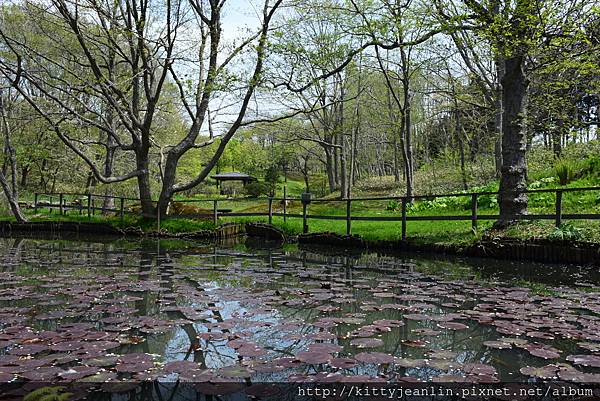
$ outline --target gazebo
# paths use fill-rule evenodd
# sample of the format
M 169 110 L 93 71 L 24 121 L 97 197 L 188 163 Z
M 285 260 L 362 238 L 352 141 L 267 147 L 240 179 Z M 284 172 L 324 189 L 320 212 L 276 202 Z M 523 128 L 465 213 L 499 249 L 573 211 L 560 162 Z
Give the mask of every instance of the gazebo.
M 222 182 L 231 181 L 241 181 L 244 187 L 250 182 L 257 181 L 257 178 L 244 173 L 236 172 L 227 172 L 223 173 L 218 173 L 210 177 L 215 180 L 218 188 L 220 187 Z

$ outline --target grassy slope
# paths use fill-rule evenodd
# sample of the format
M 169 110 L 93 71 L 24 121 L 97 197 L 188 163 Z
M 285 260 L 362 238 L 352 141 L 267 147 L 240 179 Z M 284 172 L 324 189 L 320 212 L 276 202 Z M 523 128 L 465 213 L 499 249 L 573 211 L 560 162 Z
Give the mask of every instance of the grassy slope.
M 478 233 L 471 231 L 471 221 L 418 221 L 408 223 L 407 231 L 409 239 L 421 242 L 456 243 L 469 244 L 484 235 L 524 238 L 541 237 L 588 240 L 600 243 L 600 221 L 579 221 L 567 222 L 562 230 L 556 230 L 552 221 L 525 222 L 503 232 L 490 231 L 491 221 L 480 221 Z M 573 145 L 565 150 L 564 159 L 572 162 L 575 177 L 566 187 L 600 186 L 600 143 L 593 142 L 583 145 Z M 417 172 L 416 180 L 418 184 L 417 193 L 439 193 L 460 191 L 462 184 L 458 169 L 450 163 L 438 162 L 434 165 L 426 165 Z M 438 198 L 434 200 L 418 201 L 409 207 L 408 214 L 414 216 L 470 215 L 470 196 L 455 198 Z M 531 153 L 529 161 L 530 189 L 561 187 L 555 174 L 553 156 L 544 151 L 538 150 Z M 352 221 L 352 232 L 368 239 L 399 240 L 401 233 L 401 222 L 378 222 Z M 361 181 L 357 184 L 354 195 L 358 197 L 377 196 L 399 196 L 405 193 L 401 183 L 395 183 L 392 176 Z M 600 193 L 595 191 L 583 193 L 565 193 L 563 199 L 564 213 L 600 213 Z M 401 217 L 397 203 L 385 201 L 354 201 L 352 205 L 352 216 L 382 216 Z M 268 212 L 268 201 L 248 199 L 228 200 L 223 198 L 218 204 L 218 209 L 227 209 L 237 212 Z M 168 219 L 162 222 L 161 228 L 174 232 L 194 231 L 213 227 L 211 220 Z M 496 191 L 499 182 L 491 177 L 491 165 L 477 171 L 470 169 L 471 191 Z M 314 202 L 309 207 L 309 214 L 346 216 L 345 202 L 336 201 L 331 195 L 327 202 Z M 530 212 L 535 213 L 554 213 L 554 193 L 530 195 Z M 346 222 L 338 220 L 321 220 L 311 219 L 309 223 L 310 232 L 332 231 L 342 234 L 346 232 Z M 117 217 L 109 217 L 108 222 L 116 226 L 138 226 L 146 230 L 156 229 L 156 222 L 127 216 L 122 224 Z M 302 230 L 302 219 L 290 218 L 284 223 L 282 217 L 274 217 L 273 222 L 290 234 L 299 234 Z M 69 216 L 58 216 L 55 209 L 53 214 L 47 216 L 47 210 L 43 210 L 35 217 L 29 209 L 30 220 L 57 219 L 90 221 L 73 210 Z M 479 199 L 479 214 L 498 214 L 498 207 L 494 197 L 484 196 Z M 297 197 L 305 190 L 301 177 L 290 176 L 287 183 L 288 196 Z M 195 196 L 197 207 L 212 210 L 212 204 L 201 199 L 214 199 L 215 195 Z M 219 221 L 266 221 L 266 217 L 239 218 L 225 217 Z M 300 214 L 302 210 L 300 202 L 294 201 L 287 208 L 288 213 Z M 312 177 L 311 185 L 318 186 L 322 177 Z M 282 205 L 274 203 L 274 212 L 282 212 Z M 282 196 L 283 181 L 278 186 L 277 196 Z M 108 221 L 98 215 L 92 221 Z

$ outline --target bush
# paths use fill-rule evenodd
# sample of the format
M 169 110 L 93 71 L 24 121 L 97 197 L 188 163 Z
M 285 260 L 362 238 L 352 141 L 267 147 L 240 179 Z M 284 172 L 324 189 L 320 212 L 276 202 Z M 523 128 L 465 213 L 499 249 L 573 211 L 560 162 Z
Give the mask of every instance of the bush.
M 262 182 L 254 182 L 247 184 L 245 187 L 245 192 L 248 196 L 253 197 L 258 197 L 262 195 L 269 195 L 271 191 L 271 187 L 269 184 Z
M 386 210 L 391 211 L 396 211 L 400 209 L 400 204 L 398 201 L 394 200 L 389 200 L 386 207 Z
M 576 227 L 569 223 L 565 223 L 560 228 L 556 228 L 553 232 L 548 235 L 548 239 L 553 240 L 557 240 L 564 241 L 562 240 L 571 241 L 578 240 L 582 238 L 583 234 L 582 230 Z
M 566 185 L 573 181 L 577 178 L 577 167 L 576 163 L 569 160 L 559 160 L 556 164 L 554 168 L 555 175 L 558 177 L 559 183 L 561 185 Z

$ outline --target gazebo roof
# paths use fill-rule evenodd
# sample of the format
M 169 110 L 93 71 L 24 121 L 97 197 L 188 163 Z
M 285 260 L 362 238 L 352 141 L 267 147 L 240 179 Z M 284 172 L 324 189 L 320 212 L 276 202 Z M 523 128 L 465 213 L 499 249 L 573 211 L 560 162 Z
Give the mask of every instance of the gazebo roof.
M 218 181 L 255 181 L 258 179 L 254 177 L 244 173 L 236 172 L 225 172 L 227 173 L 222 173 L 211 176 L 212 179 L 214 179 Z

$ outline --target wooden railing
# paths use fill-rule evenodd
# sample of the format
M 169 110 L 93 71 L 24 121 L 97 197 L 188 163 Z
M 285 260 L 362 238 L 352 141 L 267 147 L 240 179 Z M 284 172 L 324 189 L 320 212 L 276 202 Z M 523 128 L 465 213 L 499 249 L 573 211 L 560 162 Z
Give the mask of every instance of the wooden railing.
M 483 196 L 498 196 L 499 192 L 466 192 L 460 193 L 417 195 L 410 196 L 368 197 L 345 199 L 314 199 L 310 203 L 339 202 L 345 204 L 345 215 L 309 215 L 310 204 L 303 202 L 300 198 L 284 197 L 220 199 L 191 199 L 177 200 L 172 202 L 196 204 L 209 204 L 212 208 L 212 213 L 204 213 L 168 216 L 161 218 L 211 218 L 216 225 L 220 217 L 267 217 L 270 224 L 274 217 L 282 217 L 284 222 L 291 218 L 301 218 L 303 222 L 303 232 L 307 233 L 309 229 L 308 220 L 346 220 L 346 234 L 352 234 L 352 221 L 400 222 L 403 241 L 407 236 L 407 221 L 471 221 L 472 229 L 477 231 L 478 221 L 499 219 L 499 215 L 479 214 L 478 199 Z M 85 212 L 89 218 L 98 212 L 114 212 L 123 220 L 125 214 L 139 214 L 131 209 L 131 201 L 139 205 L 140 199 L 136 198 L 91 194 L 63 193 L 35 193 L 33 207 L 36 213 L 40 208 L 57 209 L 61 215 L 70 210 L 77 210 L 81 216 Z M 561 227 L 563 220 L 600 220 L 600 213 L 563 213 L 563 193 L 596 191 L 600 193 L 600 187 L 586 187 L 584 188 L 564 188 L 527 190 L 519 193 L 532 194 L 551 193 L 555 195 L 554 213 L 521 215 L 514 216 L 514 220 L 554 220 L 556 226 Z M 470 214 L 462 215 L 408 215 L 408 206 L 411 201 L 428 200 L 454 197 L 470 197 Z M 362 216 L 352 215 L 352 202 L 391 201 L 399 202 L 401 216 Z M 250 201 L 258 203 L 266 202 L 267 212 L 237 212 L 227 209 L 219 209 L 219 202 Z M 302 203 L 302 213 L 288 213 L 287 204 L 290 200 Z M 118 207 L 107 208 L 97 205 L 96 201 L 111 198 Z M 273 208 L 274 202 L 282 202 L 283 212 L 275 212 Z M 49 201 L 41 201 L 44 197 Z

